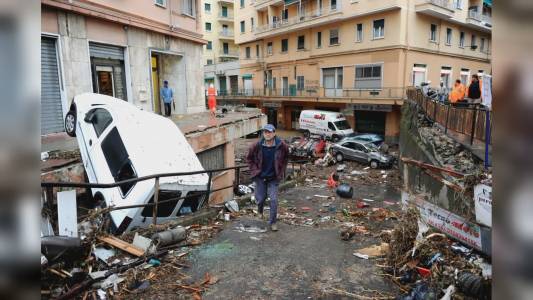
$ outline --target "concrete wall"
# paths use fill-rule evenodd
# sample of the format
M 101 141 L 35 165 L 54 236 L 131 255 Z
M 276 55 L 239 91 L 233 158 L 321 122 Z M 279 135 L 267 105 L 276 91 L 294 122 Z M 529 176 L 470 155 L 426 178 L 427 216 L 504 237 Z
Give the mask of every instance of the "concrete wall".
M 192 113 L 205 111 L 203 87 L 203 70 L 198 67 L 202 60 L 202 44 L 183 39 L 166 36 L 162 34 L 134 27 L 123 26 L 118 24 L 69 12 L 45 8 L 42 15 L 43 33 L 55 33 L 59 35 L 60 57 L 63 72 L 67 107 L 75 95 L 93 91 L 91 73 L 89 51 L 89 42 L 98 42 L 121 46 L 125 48 L 125 69 L 128 101 L 141 108 L 148 111 L 153 111 L 150 57 L 150 51 L 158 51 L 166 54 L 162 60 L 164 73 L 159 77 L 168 77 L 176 93 L 176 108 L 178 113 Z
M 404 187 L 407 187 L 409 191 L 416 193 L 422 192 L 429 194 L 428 201 L 445 209 L 471 220 L 475 220 L 474 204 L 473 197 L 469 197 L 453 190 L 441 182 L 428 175 L 419 168 L 408 164 L 400 163 L 400 169 L 403 174 L 404 182 Z M 432 155 L 430 150 L 418 134 L 418 116 L 415 105 L 406 101 L 402 107 L 402 112 L 400 130 L 400 157 L 405 157 L 435 165 L 439 165 L 437 161 Z

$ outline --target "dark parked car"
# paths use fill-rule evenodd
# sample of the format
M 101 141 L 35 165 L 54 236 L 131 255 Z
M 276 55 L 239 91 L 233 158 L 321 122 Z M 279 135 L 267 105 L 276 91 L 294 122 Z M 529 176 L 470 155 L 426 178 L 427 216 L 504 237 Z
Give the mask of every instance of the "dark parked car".
M 371 142 L 363 142 L 347 138 L 337 143 L 332 146 L 332 153 L 337 161 L 349 160 L 353 160 L 369 164 L 371 168 L 388 167 L 392 165 L 394 161 L 394 157 L 381 152 L 376 145 Z

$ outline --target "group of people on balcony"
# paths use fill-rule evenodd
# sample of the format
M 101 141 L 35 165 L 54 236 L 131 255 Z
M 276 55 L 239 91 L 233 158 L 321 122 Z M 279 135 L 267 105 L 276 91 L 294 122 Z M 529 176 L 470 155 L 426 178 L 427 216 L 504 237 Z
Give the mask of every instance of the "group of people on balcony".
M 456 80 L 451 92 L 449 93 L 448 98 L 449 102 L 454 105 L 471 104 L 477 104 L 481 103 L 481 83 L 477 74 L 472 75 L 472 80 L 469 86 L 467 87 L 460 82 L 462 81 L 458 79 Z

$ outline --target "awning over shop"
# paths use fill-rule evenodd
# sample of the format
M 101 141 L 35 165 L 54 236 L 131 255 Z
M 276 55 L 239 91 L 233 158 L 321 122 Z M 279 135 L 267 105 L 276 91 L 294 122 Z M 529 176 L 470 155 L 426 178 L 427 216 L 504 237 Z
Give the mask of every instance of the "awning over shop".
M 492 7 L 492 0 L 483 0 L 483 4 L 487 6 Z
M 252 79 L 253 75 L 251 74 L 244 74 L 240 77 L 242 77 L 242 79 Z

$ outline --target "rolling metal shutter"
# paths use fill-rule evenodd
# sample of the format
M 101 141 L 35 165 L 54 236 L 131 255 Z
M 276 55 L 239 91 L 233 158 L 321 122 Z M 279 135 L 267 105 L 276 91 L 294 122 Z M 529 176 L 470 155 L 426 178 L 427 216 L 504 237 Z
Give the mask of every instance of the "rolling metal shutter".
M 124 49 L 121 47 L 115 46 L 96 43 L 89 43 L 90 55 L 92 57 L 107 59 L 122 60 L 124 60 Z
M 204 151 L 196 154 L 201 163 L 204 169 L 207 170 L 220 169 L 225 167 L 225 163 L 224 154 L 225 145 L 220 145 L 213 148 Z M 212 174 L 214 175 L 218 174 L 218 172 Z
M 41 135 L 52 133 L 60 132 L 64 131 L 63 115 L 61 99 L 59 78 L 56 47 L 56 39 L 43 37 L 41 39 Z

